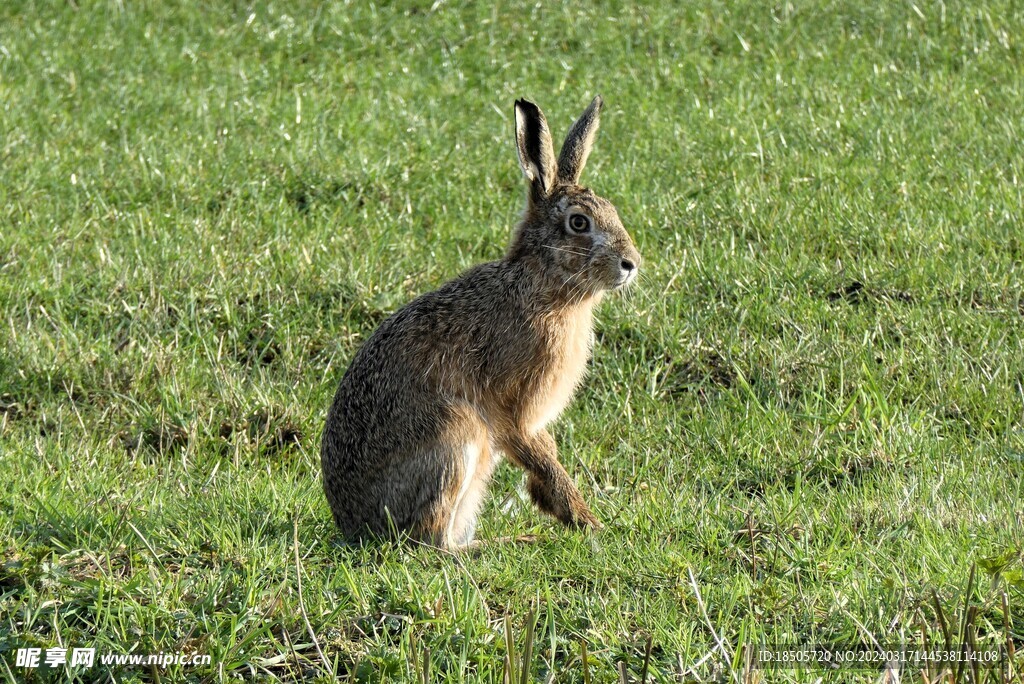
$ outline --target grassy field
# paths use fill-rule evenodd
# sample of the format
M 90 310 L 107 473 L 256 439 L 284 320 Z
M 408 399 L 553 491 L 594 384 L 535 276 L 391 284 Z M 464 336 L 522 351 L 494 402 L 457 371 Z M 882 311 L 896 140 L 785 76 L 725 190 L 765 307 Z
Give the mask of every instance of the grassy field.
M 547 680 L 579 682 L 648 681 L 877 681 L 878 669 L 750 671 L 746 656 L 759 644 L 921 645 L 974 638 L 979 644 L 1024 643 L 1024 216 L 1024 8 L 1017 3 L 715 2 L 642 8 L 623 2 L 572 10 L 551 5 L 398 2 L 383 6 L 299 3 L 15 2 L 0 3 L 0 473 L 0 678 L 6 681 L 300 681 L 335 674 L 364 681 Z M 558 138 L 596 92 L 607 100 L 600 136 L 583 180 L 614 201 L 646 261 L 639 286 L 601 306 L 592 372 L 567 414 L 553 427 L 563 461 L 606 528 L 593 537 L 565 531 L 523 501 L 519 470 L 499 468 L 478 537 L 537 534 L 534 545 L 490 544 L 472 555 L 394 544 L 340 546 L 320 486 L 318 439 L 333 390 L 358 345 L 389 312 L 475 263 L 500 257 L 525 199 L 512 133 L 512 101 L 527 96 L 543 106 Z M 94 646 L 98 653 L 204 653 L 212 666 L 17 668 L 15 650 Z M 940 681 L 1020 681 L 1021 658 L 1014 668 L 955 668 Z M 934 681 L 939 667 L 905 669 L 902 681 Z

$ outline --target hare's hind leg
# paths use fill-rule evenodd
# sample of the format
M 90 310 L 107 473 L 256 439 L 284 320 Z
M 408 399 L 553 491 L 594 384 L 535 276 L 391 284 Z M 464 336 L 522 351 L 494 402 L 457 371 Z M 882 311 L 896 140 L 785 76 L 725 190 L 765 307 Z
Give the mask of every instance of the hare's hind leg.
M 412 530 L 413 535 L 422 541 L 445 548 L 456 548 L 468 545 L 473 540 L 478 512 L 489 481 L 493 465 L 486 427 L 475 414 L 467 410 L 459 413 L 439 440 L 425 449 L 418 458 L 430 463 L 442 472 L 439 489 L 428 506 L 423 507 Z
M 451 515 L 447 525 L 445 546 L 460 547 L 469 545 L 473 541 L 480 507 L 489 483 L 494 464 L 490 447 L 484 434 L 484 438 L 463 445 L 461 476 L 461 482 L 451 510 Z

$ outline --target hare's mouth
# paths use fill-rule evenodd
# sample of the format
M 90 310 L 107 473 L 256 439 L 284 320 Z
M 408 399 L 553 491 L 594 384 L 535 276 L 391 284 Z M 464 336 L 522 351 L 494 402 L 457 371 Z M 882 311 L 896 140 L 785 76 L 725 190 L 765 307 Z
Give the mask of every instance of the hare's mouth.
M 625 273 L 622 273 L 614 284 L 613 289 L 620 289 L 624 288 L 633 282 L 637 276 L 637 270 L 633 269 Z

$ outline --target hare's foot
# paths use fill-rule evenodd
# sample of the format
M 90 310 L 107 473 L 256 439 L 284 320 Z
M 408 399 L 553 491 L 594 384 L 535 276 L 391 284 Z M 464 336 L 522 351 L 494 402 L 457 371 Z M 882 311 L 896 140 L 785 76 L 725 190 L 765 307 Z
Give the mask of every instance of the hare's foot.
M 504 536 L 491 539 L 482 543 L 487 544 L 532 544 L 537 542 L 541 539 L 538 535 L 530 534 L 523 534 L 525 535 Z
M 531 473 L 527 480 L 527 491 L 538 508 L 554 517 L 567 526 L 577 529 L 599 529 L 603 527 L 584 501 L 576 486 L 562 470 L 563 477 L 556 476 L 548 479 L 543 479 Z
M 468 544 L 459 548 L 458 551 L 463 551 L 475 554 L 481 551 L 485 548 L 508 544 L 521 545 L 536 543 L 541 538 L 536 535 L 528 534 L 524 535 L 505 536 L 484 540 L 473 540 Z
M 511 459 L 528 472 L 527 490 L 531 498 L 540 510 L 554 517 L 564 524 L 574 528 L 601 528 L 600 523 L 588 507 L 572 479 L 558 460 L 556 443 L 549 433 L 543 429 L 531 435 L 513 434 L 506 438 L 505 450 Z

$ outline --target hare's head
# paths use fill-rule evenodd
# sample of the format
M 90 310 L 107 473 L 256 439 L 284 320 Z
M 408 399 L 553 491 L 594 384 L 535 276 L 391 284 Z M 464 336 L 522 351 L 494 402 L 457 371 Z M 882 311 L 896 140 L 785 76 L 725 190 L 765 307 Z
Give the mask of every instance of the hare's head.
M 527 209 L 509 250 L 509 258 L 528 258 L 541 265 L 550 282 L 569 296 L 586 296 L 621 287 L 635 279 L 641 258 L 612 203 L 578 184 L 597 131 L 602 100 L 598 95 L 570 129 L 556 161 L 550 133 L 544 115 L 538 106 L 524 99 L 515 103 L 516 140 L 521 168 L 529 184 Z

